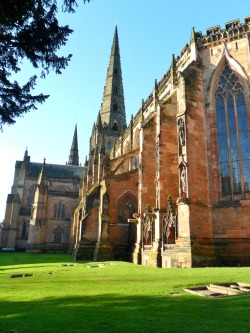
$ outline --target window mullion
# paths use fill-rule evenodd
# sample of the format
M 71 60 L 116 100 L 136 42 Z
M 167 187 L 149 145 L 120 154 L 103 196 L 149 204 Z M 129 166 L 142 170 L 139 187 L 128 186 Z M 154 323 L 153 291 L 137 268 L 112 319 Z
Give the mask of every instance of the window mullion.
M 234 106 L 235 119 L 236 127 L 237 144 L 238 150 L 239 162 L 240 170 L 240 174 L 241 188 L 242 194 L 244 191 L 244 182 L 243 175 L 242 160 L 242 156 L 240 144 L 239 130 L 238 113 L 236 100 L 235 95 L 233 96 Z
M 230 172 L 230 177 L 231 191 L 231 195 L 233 201 L 234 189 L 233 173 L 232 166 L 231 147 L 230 140 L 230 133 L 229 128 L 228 113 L 227 100 L 227 96 L 225 96 L 224 101 L 225 114 L 226 124 L 227 134 L 228 152 L 228 156 Z

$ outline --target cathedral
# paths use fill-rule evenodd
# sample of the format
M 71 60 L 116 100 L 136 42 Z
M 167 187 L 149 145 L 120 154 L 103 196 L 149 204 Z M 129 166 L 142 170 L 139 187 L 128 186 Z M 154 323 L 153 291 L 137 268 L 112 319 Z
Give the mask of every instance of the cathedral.
M 14 179 L 10 194 L 7 197 L 6 209 L 1 238 L 0 247 L 5 250 L 12 250 L 32 252 L 40 252 L 63 253 L 67 252 L 70 244 L 71 216 L 78 202 L 78 196 L 81 179 L 84 167 L 79 166 L 77 128 L 75 127 L 74 135 L 67 165 L 46 164 L 45 160 L 41 163 L 32 162 L 27 150 L 27 148 L 22 161 L 16 161 Z
M 5 220 L 2 232 L 1 248 L 31 251 L 62 252 L 69 251 L 76 260 L 100 261 L 109 260 L 124 260 L 139 264 L 162 268 L 250 265 L 250 40 L 250 16 L 246 16 L 243 22 L 236 20 L 226 23 L 224 28 L 217 26 L 207 29 L 205 35 L 192 29 L 190 43 L 185 45 L 178 56 L 173 55 L 171 65 L 159 82 L 155 81 L 152 92 L 142 103 L 140 108 L 126 125 L 126 119 L 118 32 L 116 26 L 113 41 L 101 107 L 93 126 L 89 144 L 89 153 L 84 166 L 78 166 L 77 128 L 75 131 L 68 165 L 50 165 L 45 163 L 32 163 L 26 150 L 23 161 L 17 161 L 13 187 L 7 199 Z

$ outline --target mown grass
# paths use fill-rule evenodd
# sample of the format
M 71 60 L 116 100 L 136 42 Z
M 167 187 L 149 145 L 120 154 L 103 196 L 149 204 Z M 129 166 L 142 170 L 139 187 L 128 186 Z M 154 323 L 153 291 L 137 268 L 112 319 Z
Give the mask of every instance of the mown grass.
M 250 295 L 215 299 L 201 297 L 186 293 L 183 288 L 211 283 L 230 282 L 237 281 L 250 283 L 250 268 L 214 268 L 192 269 L 161 269 L 139 266 L 122 262 L 105 263 L 104 268 L 87 268 L 85 262 L 76 262 L 77 266 L 61 266 L 62 263 L 73 263 L 72 257 L 64 255 L 28 254 L 22 253 L 0 253 L 0 332 L 6 333 L 13 329 L 20 333 L 47 333 L 56 332 L 77 333 L 81 332 L 88 333 L 118 333 L 127 332 L 138 333 L 181 332 L 196 333 L 250 332 Z M 9 278 L 10 275 L 19 273 L 34 274 L 34 276 L 19 278 Z

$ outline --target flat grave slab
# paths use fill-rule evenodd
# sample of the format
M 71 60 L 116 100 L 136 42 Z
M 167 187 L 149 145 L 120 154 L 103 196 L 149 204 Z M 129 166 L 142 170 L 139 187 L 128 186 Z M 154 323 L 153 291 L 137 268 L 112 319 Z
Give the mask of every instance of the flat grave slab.
M 250 284 L 243 283 L 239 282 L 232 282 L 230 283 L 210 284 L 211 285 L 189 288 L 184 288 L 183 290 L 187 292 L 201 296 L 210 297 L 216 297 L 214 298 L 220 297 L 237 296 L 250 294 Z

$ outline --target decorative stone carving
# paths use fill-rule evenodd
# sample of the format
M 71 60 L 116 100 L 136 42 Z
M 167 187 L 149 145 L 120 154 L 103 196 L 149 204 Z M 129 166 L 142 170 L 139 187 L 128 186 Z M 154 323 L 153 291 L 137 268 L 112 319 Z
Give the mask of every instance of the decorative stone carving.
M 178 237 L 177 212 L 175 215 L 174 212 L 172 204 L 172 200 L 171 196 L 168 196 L 168 204 L 167 213 L 163 218 L 163 225 L 162 229 L 163 239 L 163 244 L 175 244 L 175 242 Z
M 143 231 L 143 241 L 144 245 L 152 245 L 152 244 L 154 240 L 154 229 L 155 217 L 156 217 L 155 213 L 153 213 L 151 208 L 149 204 L 146 207 L 146 213 L 144 214 Z
M 186 193 L 187 189 L 186 176 L 186 168 L 184 165 L 180 173 L 181 188 L 184 193 Z
M 160 186 L 159 182 L 160 172 L 160 161 L 159 142 L 159 138 L 157 138 L 156 141 L 155 146 L 156 164 L 156 177 L 155 181 L 156 187 L 156 207 L 159 207 L 160 199 Z
M 178 121 L 178 129 L 179 141 L 179 145 L 181 146 L 185 146 L 185 124 L 183 119 L 181 118 L 179 118 Z
M 151 219 L 147 218 L 146 218 L 143 225 L 143 230 L 144 244 L 146 244 L 151 243 L 149 239 L 149 236 L 151 232 L 152 228 L 152 223 Z
M 103 215 L 108 215 L 108 205 L 109 203 L 108 196 L 107 194 L 103 196 Z
M 180 163 L 178 169 L 179 167 L 179 198 L 187 198 L 187 163 L 184 159 L 184 155 L 182 155 L 182 159 Z
M 179 156 L 185 154 L 186 150 L 186 135 L 185 122 L 184 118 L 180 117 L 177 122 L 178 132 L 178 144 Z

